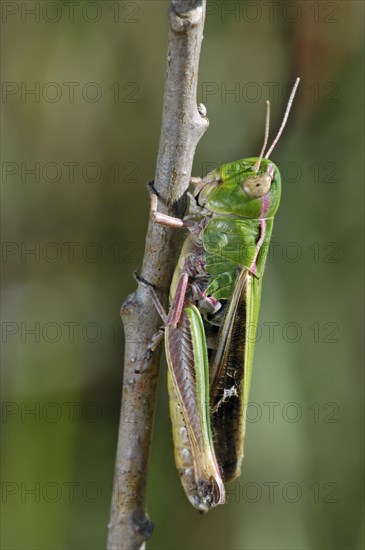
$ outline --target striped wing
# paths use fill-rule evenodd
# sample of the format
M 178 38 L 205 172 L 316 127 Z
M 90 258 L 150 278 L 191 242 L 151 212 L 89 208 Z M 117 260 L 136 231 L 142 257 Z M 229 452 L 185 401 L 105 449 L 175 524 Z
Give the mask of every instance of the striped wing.
M 170 398 L 170 414 L 172 423 L 175 453 L 175 461 L 186 493 L 193 506 L 202 511 L 207 511 L 212 507 L 225 502 L 225 492 L 218 465 L 215 456 L 210 423 L 209 398 L 209 368 L 203 322 L 198 310 L 195 306 L 191 305 L 183 310 L 176 328 L 167 324 L 165 337 L 166 351 L 168 366 L 168 382 Z
M 245 416 L 248 399 L 252 368 L 254 347 L 260 302 L 262 282 L 262 278 L 258 278 L 244 267 L 238 276 L 225 318 L 219 330 L 217 341 L 218 345 L 210 361 L 211 381 L 211 418 L 214 444 L 216 455 L 223 471 L 223 478 L 225 482 L 231 481 L 240 475 L 245 433 Z

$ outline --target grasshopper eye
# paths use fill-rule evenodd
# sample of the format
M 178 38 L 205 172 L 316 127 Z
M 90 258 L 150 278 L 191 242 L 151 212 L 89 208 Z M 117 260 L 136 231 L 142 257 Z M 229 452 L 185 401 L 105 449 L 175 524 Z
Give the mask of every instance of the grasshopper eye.
M 241 187 L 246 194 L 251 198 L 257 198 L 261 197 L 266 194 L 269 190 L 271 185 L 272 177 L 267 173 L 263 173 L 265 174 L 255 175 L 251 176 L 241 182 Z

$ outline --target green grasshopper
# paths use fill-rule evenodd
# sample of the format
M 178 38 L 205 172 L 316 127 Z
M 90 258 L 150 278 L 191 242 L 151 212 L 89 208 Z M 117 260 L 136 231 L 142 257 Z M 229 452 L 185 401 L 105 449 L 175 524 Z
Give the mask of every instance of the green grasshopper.
M 225 483 L 233 480 L 240 475 L 245 431 L 245 409 L 248 399 L 264 268 L 272 231 L 274 216 L 279 206 L 281 191 L 281 180 L 278 168 L 269 158 L 284 129 L 299 82 L 298 78 L 291 93 L 280 129 L 271 146 L 265 154 L 269 133 L 270 105 L 267 100 L 264 144 L 259 156 L 223 165 L 208 174 L 204 179 L 193 178 L 194 194 L 187 193 L 190 199 L 189 214 L 181 220 L 158 212 L 158 192 L 153 188 L 151 195 L 151 215 L 155 222 L 169 227 L 188 228 L 190 232 L 184 243 L 171 284 L 169 314 L 165 313 L 153 289 L 152 294 L 155 305 L 164 322 L 166 355 L 168 364 L 168 385 L 176 464 L 187 496 L 194 507 L 203 512 L 225 502 Z

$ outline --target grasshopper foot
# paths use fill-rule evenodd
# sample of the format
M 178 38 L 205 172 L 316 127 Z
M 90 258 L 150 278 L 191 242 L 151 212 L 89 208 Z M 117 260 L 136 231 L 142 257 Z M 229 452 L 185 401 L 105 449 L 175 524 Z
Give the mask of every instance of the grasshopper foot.
M 133 275 L 138 284 L 140 284 L 145 287 L 148 288 L 153 302 L 157 311 L 161 318 L 165 325 L 167 319 L 167 315 L 157 295 L 155 288 L 155 286 L 141 276 L 135 271 L 134 271 Z
M 171 216 L 158 212 L 158 197 L 159 195 L 152 191 L 150 194 L 151 203 L 150 208 L 150 214 L 153 221 L 159 224 L 169 227 L 175 228 L 179 228 L 184 227 L 184 223 L 182 219 L 175 217 Z
M 152 337 L 147 347 L 147 349 L 143 356 L 143 359 L 149 359 L 151 355 L 159 346 L 164 337 L 164 327 L 161 327 Z
M 142 285 L 143 286 L 153 288 L 151 289 L 155 290 L 155 288 L 153 284 L 148 281 L 140 275 L 139 275 L 137 271 L 133 271 L 133 276 L 137 283 Z
M 149 191 L 150 195 L 154 195 L 166 206 L 167 206 L 167 202 L 161 195 L 157 190 L 155 186 L 154 180 L 149 180 L 147 183 L 147 187 Z

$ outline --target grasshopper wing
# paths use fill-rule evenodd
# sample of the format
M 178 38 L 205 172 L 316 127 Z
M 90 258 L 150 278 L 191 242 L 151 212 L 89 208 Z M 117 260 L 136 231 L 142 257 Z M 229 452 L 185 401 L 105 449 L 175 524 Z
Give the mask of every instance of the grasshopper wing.
M 262 285 L 262 277 L 258 278 L 244 267 L 238 276 L 225 318 L 218 333 L 218 345 L 211 359 L 211 416 L 214 444 L 217 457 L 223 471 L 223 477 L 225 482 L 231 481 L 240 475 L 245 433 L 245 417 L 250 385 L 255 340 Z
M 172 422 L 176 464 L 186 493 L 192 505 L 201 511 L 207 511 L 212 507 L 225 502 L 225 490 L 215 455 L 210 424 L 209 397 L 209 369 L 203 321 L 197 308 L 193 305 L 184 308 L 176 327 L 167 325 L 165 338 L 168 367 L 168 380 L 170 399 L 170 414 Z

